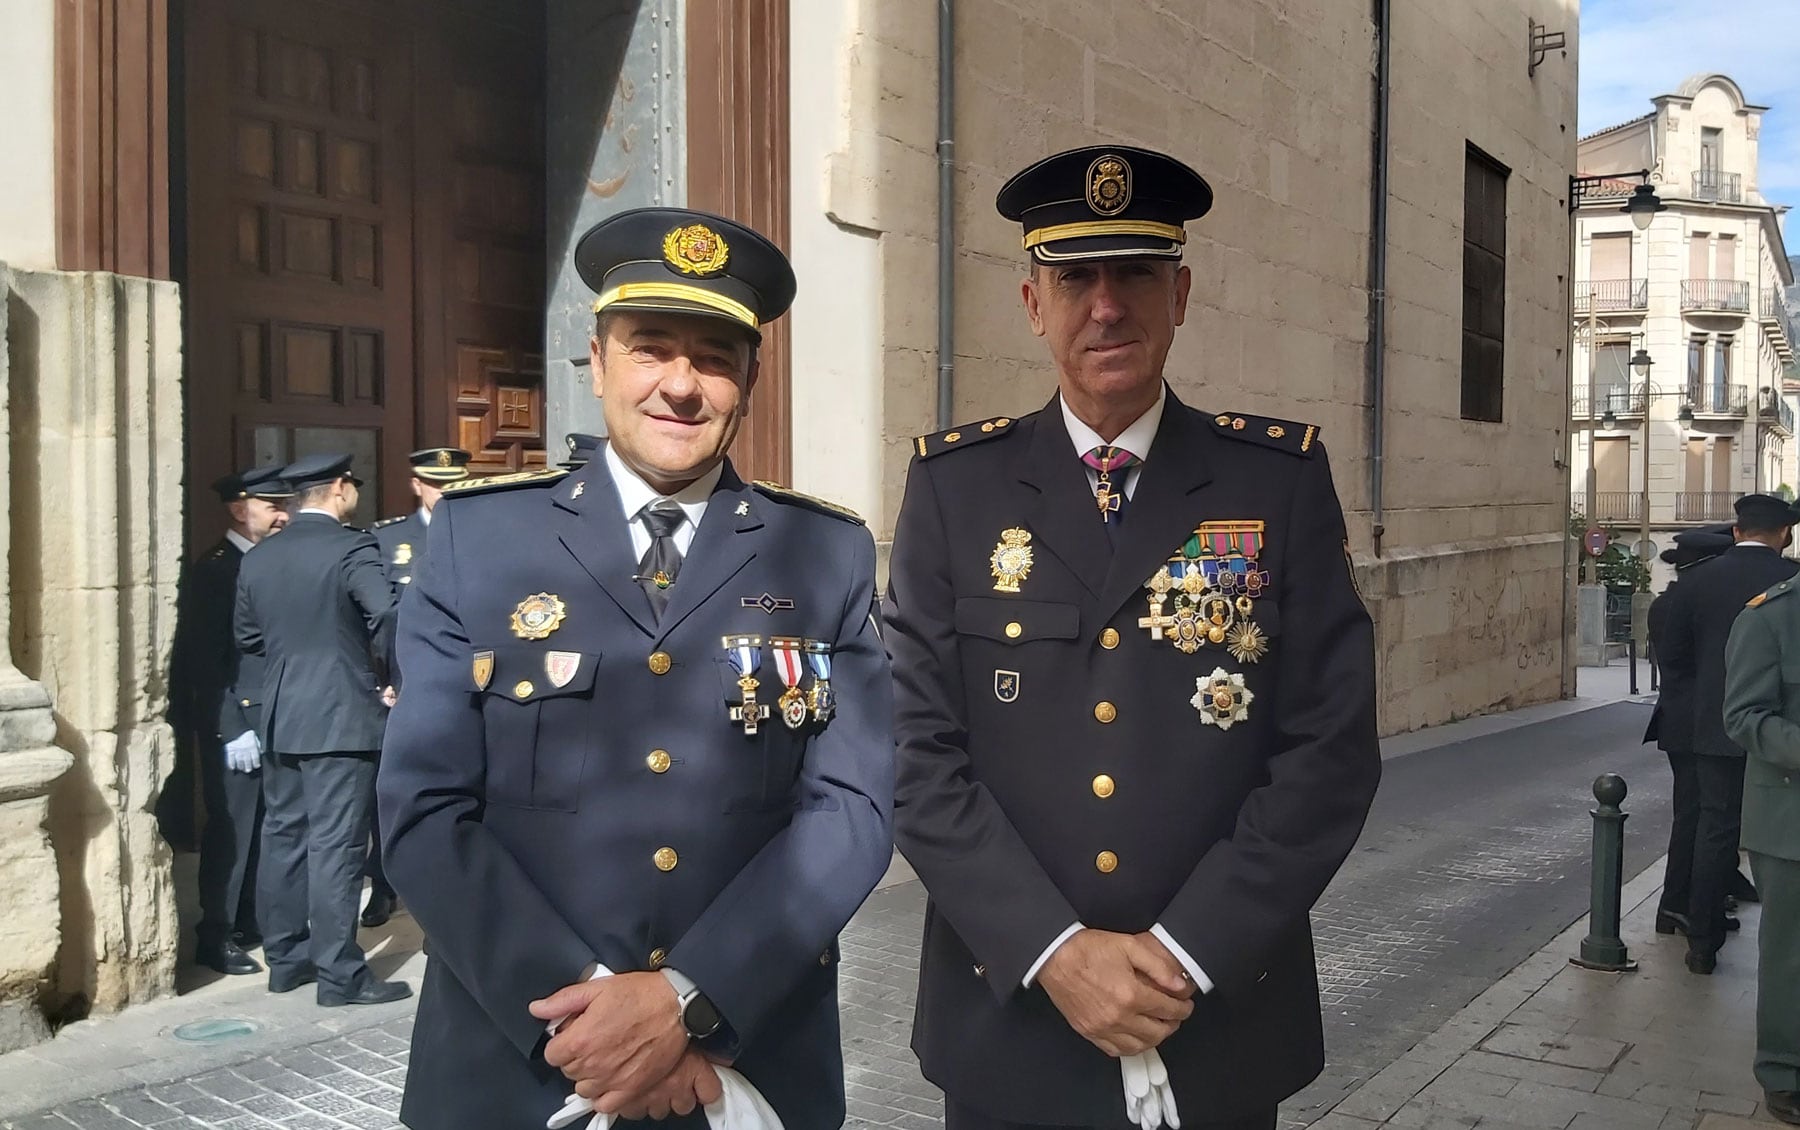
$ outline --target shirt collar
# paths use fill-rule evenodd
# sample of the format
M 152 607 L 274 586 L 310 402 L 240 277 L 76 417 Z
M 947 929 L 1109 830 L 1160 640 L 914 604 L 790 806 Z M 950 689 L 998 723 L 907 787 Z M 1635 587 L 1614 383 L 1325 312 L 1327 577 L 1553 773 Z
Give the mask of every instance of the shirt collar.
M 329 519 L 335 523 L 341 523 L 337 515 L 325 509 L 314 507 L 303 507 L 297 513 L 298 515 L 311 514 L 315 514 L 323 516 Z
M 1111 445 L 1122 449 L 1137 457 L 1141 461 L 1145 459 L 1159 427 L 1166 400 L 1166 384 L 1160 388 L 1155 403 L 1111 441 Z M 1075 415 L 1064 398 L 1058 397 L 1066 428 L 1078 456 L 1084 456 L 1095 447 L 1108 444 L 1100 435 Z
M 420 505 L 417 511 L 417 516 L 423 525 L 428 526 L 431 519 L 431 511 Z
M 634 521 L 645 508 L 665 499 L 674 501 L 683 511 L 688 521 L 697 529 L 711 495 L 721 479 L 724 465 L 722 460 L 698 479 L 672 495 L 661 494 L 650 486 L 615 453 L 610 444 L 604 446 L 604 457 L 620 498 L 623 514 L 627 522 Z
M 1780 552 L 1780 547 L 1752 538 L 1744 538 L 1735 543 L 1734 548 L 1745 547 L 1753 547 L 1769 549 Z
M 234 529 L 228 529 L 225 534 L 226 539 L 241 552 L 246 554 L 254 547 L 254 543 Z

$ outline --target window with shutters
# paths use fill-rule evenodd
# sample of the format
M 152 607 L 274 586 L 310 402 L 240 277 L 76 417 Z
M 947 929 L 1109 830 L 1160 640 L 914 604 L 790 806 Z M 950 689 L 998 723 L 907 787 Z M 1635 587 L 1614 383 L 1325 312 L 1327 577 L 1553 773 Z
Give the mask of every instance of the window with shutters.
M 1506 258 L 1506 192 L 1509 170 L 1470 144 L 1465 156 L 1465 193 L 1461 399 L 1461 414 L 1464 419 L 1499 423 L 1503 413 Z

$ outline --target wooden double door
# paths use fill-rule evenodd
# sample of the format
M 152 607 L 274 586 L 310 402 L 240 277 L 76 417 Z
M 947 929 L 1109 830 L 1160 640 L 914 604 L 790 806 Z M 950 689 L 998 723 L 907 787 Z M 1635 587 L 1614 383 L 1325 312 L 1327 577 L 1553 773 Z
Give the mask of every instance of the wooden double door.
M 396 0 L 380 5 L 332 0 L 188 0 L 180 38 L 185 108 L 186 287 L 190 513 L 193 541 L 203 545 L 219 532 L 208 483 L 233 469 L 328 451 L 350 451 L 365 482 L 360 519 L 367 521 L 411 508 L 406 453 L 418 446 L 457 445 L 473 451 L 477 470 L 521 469 L 545 463 L 544 319 L 543 10 L 527 0 Z

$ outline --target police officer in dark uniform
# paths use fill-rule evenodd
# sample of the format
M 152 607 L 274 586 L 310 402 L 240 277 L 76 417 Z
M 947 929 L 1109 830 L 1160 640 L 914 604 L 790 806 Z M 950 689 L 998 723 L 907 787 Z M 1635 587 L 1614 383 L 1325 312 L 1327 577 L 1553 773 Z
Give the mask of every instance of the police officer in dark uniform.
M 448 484 L 467 479 L 471 453 L 458 448 L 442 447 L 413 451 L 409 456 L 412 472 L 411 487 L 419 505 L 413 513 L 377 522 L 369 531 L 375 536 L 389 580 L 399 593 L 410 582 L 424 554 L 431 515 Z M 371 779 L 369 800 L 372 823 L 371 843 L 364 870 L 370 882 L 370 898 L 360 917 L 361 926 L 375 928 L 388 922 L 397 901 L 381 862 L 379 815 L 375 804 L 374 783 Z M 399 671 L 390 672 L 395 690 L 399 687 Z
M 1800 566 L 1782 554 L 1791 543 L 1796 514 L 1787 501 L 1765 494 L 1748 494 L 1735 502 L 1734 548 L 1689 570 L 1668 604 L 1664 664 L 1693 675 L 1693 732 L 1698 810 L 1686 929 L 1688 939 L 1687 968 L 1695 974 L 1711 974 L 1731 925 L 1724 908 L 1737 870 L 1745 768 L 1744 751 L 1726 733 L 1724 717 L 1726 645 L 1736 618 L 1750 599 L 1794 575 Z
M 833 940 L 889 864 L 892 786 L 891 679 L 872 616 L 874 545 L 860 518 L 776 486 L 744 484 L 725 457 L 756 379 L 761 327 L 787 310 L 796 286 L 785 256 L 757 232 L 719 217 L 674 208 L 625 211 L 588 232 L 576 247 L 576 269 L 598 295 L 591 361 L 611 440 L 581 470 L 514 474 L 451 487 L 431 524 L 431 549 L 405 600 L 398 653 L 406 681 L 388 728 L 380 780 L 388 874 L 432 943 L 400 1117 L 421 1130 L 540 1126 L 573 1089 L 626 1120 L 687 1115 L 720 1094 L 713 1058 L 729 1060 L 792 1130 L 837 1128 L 846 1114 Z M 573 1016 L 546 1042 L 546 1022 Z M 595 962 L 613 975 L 584 981 Z
M 378 644 L 389 639 L 395 600 L 372 535 L 343 525 L 357 504 L 359 481 L 351 474 L 351 456 L 326 454 L 298 460 L 282 472 L 295 492 L 287 529 L 246 556 L 238 580 L 235 628 L 240 649 L 267 659 L 261 736 L 265 807 L 258 902 L 272 991 L 285 992 L 317 981 L 317 1001 L 326 1006 L 384 1003 L 411 995 L 406 984 L 376 980 L 356 939 L 357 909 L 370 829 L 369 795 L 387 712 L 381 697 L 390 663 Z
M 1665 934 L 1686 933 L 1695 837 L 1699 815 L 1694 746 L 1692 655 L 1669 655 L 1668 612 L 1690 569 L 1729 550 L 1734 545 L 1730 524 L 1676 533 L 1675 544 L 1661 554 L 1661 559 L 1676 568 L 1676 577 L 1653 601 L 1647 613 L 1648 637 L 1660 678 L 1658 698 L 1643 738 L 1665 752 L 1672 772 L 1672 818 L 1663 889 L 1656 918 L 1656 931 Z
M 1109 145 L 1063 153 L 1020 172 L 999 193 L 1000 213 L 1021 223 L 1032 266 L 1022 291 L 1027 316 L 1059 367 L 1059 395 L 1023 418 L 993 417 L 918 439 L 895 535 L 884 627 L 895 670 L 898 762 L 896 840 L 929 892 L 914 1042 L 926 1076 L 944 1089 L 949 1130 L 1027 1125 L 1172 1125 L 1171 1099 L 1184 1126 L 1272 1128 L 1277 1104 L 1320 1073 L 1323 1041 L 1308 913 L 1357 838 L 1379 779 L 1371 621 L 1353 585 L 1343 517 L 1315 426 L 1185 406 L 1163 380 L 1164 360 L 1188 302 L 1183 223 L 1208 211 L 1212 191 L 1195 171 L 1165 154 Z M 1142 1089 L 1155 1055 L 1169 1083 Z
M 583 466 L 592 459 L 595 453 L 604 443 L 603 437 L 585 433 L 566 433 L 565 442 L 568 448 L 568 454 L 558 465 L 567 470 L 574 470 Z
M 246 553 L 288 521 L 281 505 L 291 495 L 276 464 L 229 475 L 213 484 L 231 517 L 226 534 L 192 563 L 182 582 L 171 666 L 171 704 L 178 731 L 197 748 L 206 815 L 197 874 L 201 909 L 195 962 L 229 975 L 251 975 L 263 969 L 244 949 L 260 943 L 255 906 L 258 845 L 263 808 L 258 725 L 264 664 L 261 657 L 239 653 L 233 634 L 232 619 L 238 573 Z

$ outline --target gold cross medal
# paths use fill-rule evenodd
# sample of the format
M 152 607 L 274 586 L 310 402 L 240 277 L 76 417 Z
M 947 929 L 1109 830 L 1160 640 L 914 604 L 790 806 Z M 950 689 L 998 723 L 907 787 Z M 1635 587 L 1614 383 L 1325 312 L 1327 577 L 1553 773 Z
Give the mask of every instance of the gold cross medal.
M 991 575 L 995 578 L 994 591 L 1017 594 L 1020 590 L 1020 583 L 1026 579 L 1033 566 L 1033 551 L 1030 545 L 1032 537 L 1030 532 L 1021 528 L 1009 528 L 1004 531 L 990 558 Z
M 722 642 L 729 659 L 739 676 L 738 683 L 742 702 L 729 708 L 729 719 L 735 723 L 741 723 L 746 736 L 753 736 L 758 733 L 758 724 L 770 716 L 771 708 L 765 704 L 758 704 L 755 694 L 761 683 L 756 677 L 762 658 L 763 637 L 754 635 L 724 636 Z
M 1217 726 L 1223 731 L 1228 731 L 1234 724 L 1248 720 L 1248 705 L 1254 700 L 1255 696 L 1246 686 L 1244 674 L 1228 673 L 1222 668 L 1216 668 L 1210 676 L 1196 679 L 1197 690 L 1190 702 L 1200 713 L 1203 724 Z
M 776 704 L 783 722 L 789 729 L 796 730 L 805 724 L 808 714 L 807 696 L 800 687 L 803 671 L 802 657 L 803 639 L 789 637 L 770 637 L 769 644 L 785 689 Z

